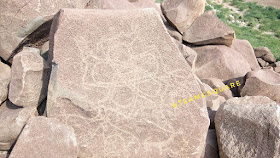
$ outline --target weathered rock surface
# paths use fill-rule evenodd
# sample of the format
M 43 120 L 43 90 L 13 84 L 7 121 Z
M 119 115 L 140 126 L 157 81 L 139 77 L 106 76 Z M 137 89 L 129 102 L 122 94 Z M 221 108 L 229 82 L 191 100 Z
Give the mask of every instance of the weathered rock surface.
M 43 157 L 48 158 L 77 158 L 78 154 L 78 148 L 74 131 L 75 130 L 71 127 L 61 123 L 55 119 L 48 118 L 41 116 L 38 117 L 30 118 L 27 123 L 19 137 L 9 157 L 12 158 L 25 158 L 29 157 L 35 158 L 39 158 Z
M 0 158 L 8 158 L 8 152 L 6 151 L 0 151 Z
M 202 79 L 205 78 L 217 78 L 222 80 L 223 82 L 233 78 L 236 78 L 245 76 L 247 72 L 251 71 L 250 65 L 248 63 L 245 58 L 233 49 L 226 46 L 220 45 L 221 46 L 216 46 L 208 45 L 210 46 L 206 46 L 193 48 L 196 52 L 198 56 L 195 64 L 195 72 L 198 77 Z
M 199 17 L 204 12 L 206 0 L 195 0 L 197 1 L 189 0 L 164 0 L 161 5 L 163 13 L 168 21 L 172 24 L 182 33 L 188 29 L 191 26 L 195 19 Z
M 90 0 L 87 4 L 86 8 L 91 9 L 101 9 L 118 10 L 135 9 L 136 9 L 136 7 L 128 1 L 126 0 Z
M 259 70 L 261 69 L 259 65 L 255 55 L 254 50 L 249 41 L 248 40 L 244 40 L 236 39 L 233 44 L 232 47 L 246 59 L 250 66 L 252 71 Z
M 25 47 L 20 53 L 15 56 L 13 60 L 12 71 L 12 76 L 11 83 L 9 89 L 9 100 L 16 105 L 25 107 L 29 106 L 33 106 L 37 107 L 47 95 L 48 80 L 49 76 L 50 70 L 47 64 L 44 59 L 40 55 L 40 50 L 33 48 L 29 48 Z
M 185 31 L 183 35 L 183 40 L 194 45 L 203 45 L 207 44 L 224 45 L 231 46 L 233 43 L 235 37 L 234 30 L 221 21 L 216 15 L 214 11 L 208 11 L 196 19 L 190 27 L 190 28 Z
M 0 105 L 7 99 L 8 93 L 8 86 L 10 82 L 11 78 L 11 68 L 7 65 L 3 63 L 0 60 Z
M 45 0 L 41 1 L 35 0 L 20 0 L 22 1 L 14 0 L 10 0 L 8 1 L 1 1 L 0 4 L 1 15 L 0 18 L 0 55 L 4 60 L 8 60 L 19 51 L 22 46 L 30 46 L 38 48 L 45 42 L 49 39 L 48 38 L 51 22 L 52 22 L 51 17 L 61 8 L 84 8 L 89 0 L 61 0 L 57 1 L 51 0 Z
M 212 89 L 216 89 L 217 90 L 219 95 L 223 96 L 226 100 L 232 98 L 233 98 L 233 94 L 232 93 L 229 89 L 225 90 L 225 85 L 222 81 L 222 80 L 215 78 L 207 78 L 200 80 L 204 83 L 208 84 Z
M 28 107 L 24 108 L 18 107 L 7 100 L 7 101 L 3 103 L 0 107 L 0 151 L 3 150 L 9 150 L 12 145 L 15 141 L 20 133 L 22 129 L 27 122 L 27 121 L 30 117 L 38 115 L 36 107 Z
M 265 61 L 271 63 L 276 62 L 276 60 L 274 56 L 271 52 L 267 47 L 258 47 L 260 48 L 256 48 L 255 51 L 255 55 L 257 58 L 261 58 Z
M 279 102 L 280 100 L 280 75 L 272 70 L 270 69 L 261 69 L 263 70 L 253 71 L 249 72 L 246 76 L 246 80 L 245 85 L 242 89 L 241 92 L 241 96 L 256 96 L 260 95 L 262 96 L 266 96 L 275 101 Z
M 276 158 L 280 156 L 279 146 L 280 144 L 280 122 L 279 124 L 280 116 L 280 109 L 279 105 L 275 102 L 266 97 L 261 96 L 251 97 L 246 97 L 240 98 L 234 98 L 227 100 L 225 104 L 219 108 L 216 114 L 215 119 L 215 125 L 218 139 L 220 158 L 260 157 L 265 157 Z
M 63 9 L 56 17 L 52 27 L 50 43 L 52 53 L 49 57 L 53 58 L 53 65 L 48 96 L 47 111 L 48 117 L 57 118 L 62 122 L 72 126 L 75 130 L 80 152 L 78 157 L 157 157 L 200 157 L 203 153 L 209 121 L 205 104 L 202 99 L 176 109 L 172 108 L 172 103 L 190 95 L 198 95 L 200 91 L 190 68 L 166 31 L 159 15 L 154 9 L 116 11 L 112 10 L 79 10 Z
M 203 158 L 219 158 L 219 154 L 217 141 L 216 132 L 214 129 L 212 129 L 208 131 L 206 142 L 205 153 Z

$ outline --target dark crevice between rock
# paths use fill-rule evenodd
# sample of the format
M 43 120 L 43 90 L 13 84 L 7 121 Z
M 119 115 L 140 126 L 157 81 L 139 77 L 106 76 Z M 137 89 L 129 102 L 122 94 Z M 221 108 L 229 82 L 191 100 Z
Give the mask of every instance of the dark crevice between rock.
M 13 57 L 23 49 L 23 47 L 32 47 L 40 49 L 40 48 L 43 44 L 49 40 L 49 35 L 51 26 L 53 19 L 54 18 L 51 18 L 40 26 L 32 33 L 26 37 L 12 53 L 10 57 L 7 60 L 9 63 L 12 63 Z M 10 65 L 12 64 L 8 64 Z
M 0 61 L 5 64 L 10 66 L 11 68 L 11 63 L 10 63 L 6 61 L 2 58 L 0 56 Z

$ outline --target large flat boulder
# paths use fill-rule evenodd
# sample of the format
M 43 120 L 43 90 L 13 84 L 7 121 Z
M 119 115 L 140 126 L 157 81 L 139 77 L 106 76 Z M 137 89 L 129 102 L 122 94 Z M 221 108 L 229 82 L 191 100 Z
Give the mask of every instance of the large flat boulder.
M 206 0 L 164 0 L 161 5 L 163 13 L 168 21 L 173 25 L 182 33 L 184 32 L 191 26 L 195 19 L 199 17 L 204 12 Z
M 193 48 L 196 52 L 198 56 L 195 65 L 195 72 L 197 76 L 201 79 L 206 78 L 217 78 L 222 80 L 223 82 L 234 78 L 243 77 L 245 76 L 247 72 L 251 71 L 251 70 L 250 66 L 245 58 L 233 49 L 229 47 L 222 45 L 213 46 L 215 45 L 208 45 L 210 46 L 196 47 Z
M 221 21 L 216 15 L 214 11 L 207 11 L 195 20 L 191 26 L 184 32 L 183 36 L 183 40 L 191 44 L 196 45 L 204 45 L 208 44 L 221 45 L 225 45 L 230 46 L 233 44 L 235 36 L 234 30 Z
M 84 8 L 89 0 L 61 0 L 57 1 L 51 0 L 19 0 L 10 0 L 8 1 L 1 1 L 0 4 L 1 15 L 0 18 L 1 25 L 0 26 L 0 56 L 5 60 L 9 60 L 11 63 L 11 58 L 18 52 L 20 51 L 23 46 L 30 46 L 38 48 L 48 40 L 49 31 L 52 21 L 52 16 L 59 11 L 60 8 Z
M 0 105 L 7 99 L 8 93 L 8 86 L 10 82 L 11 78 L 11 68 L 7 65 L 3 63 L 0 60 Z
M 46 98 L 47 94 L 48 81 L 50 72 L 50 69 L 47 63 L 40 55 L 40 50 L 33 48 L 24 48 L 21 52 L 14 57 L 13 61 L 12 70 L 12 74 L 11 83 L 9 87 L 9 100 L 16 105 L 25 107 L 30 106 L 34 106 L 36 107 Z
M 266 96 L 275 101 L 280 102 L 280 75 L 274 71 L 270 69 L 261 69 L 263 70 L 253 71 L 249 72 L 246 76 L 246 81 L 244 86 L 241 91 L 241 96 L 256 96 L 260 95 L 262 96 Z
M 217 112 L 215 118 L 215 124 L 218 141 L 219 151 L 221 158 L 239 158 L 243 157 L 250 158 L 248 157 L 273 158 L 280 157 L 280 125 L 279 123 L 280 117 L 279 113 L 280 109 L 279 105 L 275 102 L 266 97 L 262 96 L 251 97 L 247 96 L 248 97 L 237 98 L 233 98 L 226 101 L 226 103 L 221 106 Z
M 232 47 L 246 59 L 250 66 L 252 71 L 259 70 L 261 69 L 259 65 L 255 55 L 254 50 L 249 41 L 248 40 L 244 40 L 236 39 L 233 44 Z
M 3 150 L 9 150 L 14 142 L 15 142 L 22 129 L 27 122 L 29 118 L 38 115 L 36 107 L 27 107 L 25 108 L 19 107 L 13 104 L 8 100 L 7 101 L 3 103 L 0 107 L 0 151 Z
M 174 109 L 171 105 L 189 95 L 196 95 L 200 93 L 199 86 L 195 80 L 190 68 L 167 32 L 159 14 L 154 9 L 132 10 L 92 10 L 62 9 L 57 15 L 52 26 L 50 44 L 52 63 L 52 72 L 49 87 L 47 110 L 47 117 L 56 118 L 74 128 L 79 148 L 79 157 L 171 157 L 200 157 L 203 153 L 209 121 L 205 104 L 202 99 Z
M 26 125 L 20 135 L 9 157 L 12 158 L 28 158 L 26 157 L 38 158 L 42 157 L 47 158 L 77 158 L 78 154 L 78 148 L 74 131 L 75 130 L 71 127 L 61 123 L 55 119 L 48 118 L 41 116 L 35 117 L 29 119 Z

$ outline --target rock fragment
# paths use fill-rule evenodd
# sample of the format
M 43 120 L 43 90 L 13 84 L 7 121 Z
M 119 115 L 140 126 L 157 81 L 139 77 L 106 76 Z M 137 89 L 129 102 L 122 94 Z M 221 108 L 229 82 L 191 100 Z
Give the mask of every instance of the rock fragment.
M 221 45 L 231 46 L 233 43 L 235 36 L 234 30 L 221 21 L 216 15 L 214 11 L 208 11 L 196 19 L 190 27 L 184 32 L 183 36 L 183 40 L 191 44 L 196 45 L 204 45 L 208 44 Z
M 251 71 L 250 65 L 248 63 L 245 58 L 233 49 L 226 46 L 220 45 L 215 45 L 217 46 L 208 45 L 210 46 L 196 47 L 193 48 L 196 52 L 198 56 L 197 57 L 195 68 L 195 72 L 198 77 L 202 79 L 205 78 L 217 78 L 222 80 L 223 82 L 234 78 L 244 77 L 245 76 L 247 72 Z
M 206 0 L 194 0 L 196 1 L 190 0 L 164 0 L 161 5 L 163 13 L 168 21 L 173 25 L 182 33 L 186 31 L 192 24 L 196 18 L 198 18 L 204 12 Z
M 29 48 L 25 47 L 22 52 L 21 52 L 14 57 L 12 68 L 12 74 L 11 83 L 9 89 L 9 100 L 16 105 L 25 107 L 29 106 L 33 106 L 37 107 L 47 95 L 48 82 L 50 70 L 47 64 L 44 59 L 40 55 L 40 51 L 35 48 Z
M 253 97 L 246 96 L 248 97 L 237 98 L 233 98 L 226 101 L 226 103 L 221 106 L 217 112 L 215 118 L 215 124 L 218 141 L 220 158 L 225 158 L 256 157 L 279 157 L 280 155 L 279 147 L 280 143 L 280 125 L 279 121 L 280 119 L 280 109 L 279 105 L 275 102 L 266 97 L 262 96 L 257 96 Z
M 276 60 L 274 56 L 271 52 L 267 47 L 259 47 L 255 49 L 255 55 L 257 58 L 261 58 L 265 61 L 269 63 L 277 62 L 276 61 Z
M 269 65 L 270 64 L 261 58 L 257 58 L 257 60 L 260 66 L 264 68 L 264 67 L 268 67 Z
M 246 79 L 245 85 L 242 89 L 241 92 L 241 96 L 258 96 L 258 95 L 262 96 L 266 96 L 275 101 L 278 102 L 280 101 L 280 75 L 272 70 L 270 69 L 261 69 L 263 70 L 253 71 L 252 71 L 247 74 L 245 79 Z

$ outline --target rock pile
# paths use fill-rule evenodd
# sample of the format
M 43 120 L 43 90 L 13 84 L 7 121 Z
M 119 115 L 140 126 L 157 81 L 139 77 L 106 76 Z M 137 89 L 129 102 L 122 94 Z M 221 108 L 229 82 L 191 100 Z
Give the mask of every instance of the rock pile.
M 22 158 L 27 157 L 37 158 L 46 157 L 60 158 L 123 157 L 190 157 L 198 158 L 259 157 L 279 157 L 278 141 L 280 129 L 279 125 L 280 79 L 280 65 L 268 48 L 264 47 L 254 49 L 248 41 L 236 39 L 233 30 L 217 18 L 214 12 L 204 12 L 205 0 L 165 0 L 160 6 L 152 0 L 112 0 L 28 1 L 24 0 L 20 2 L 8 1 L 0 2 L 0 105 L 0 157 Z M 200 98 L 187 101 L 181 99 L 192 96 Z

